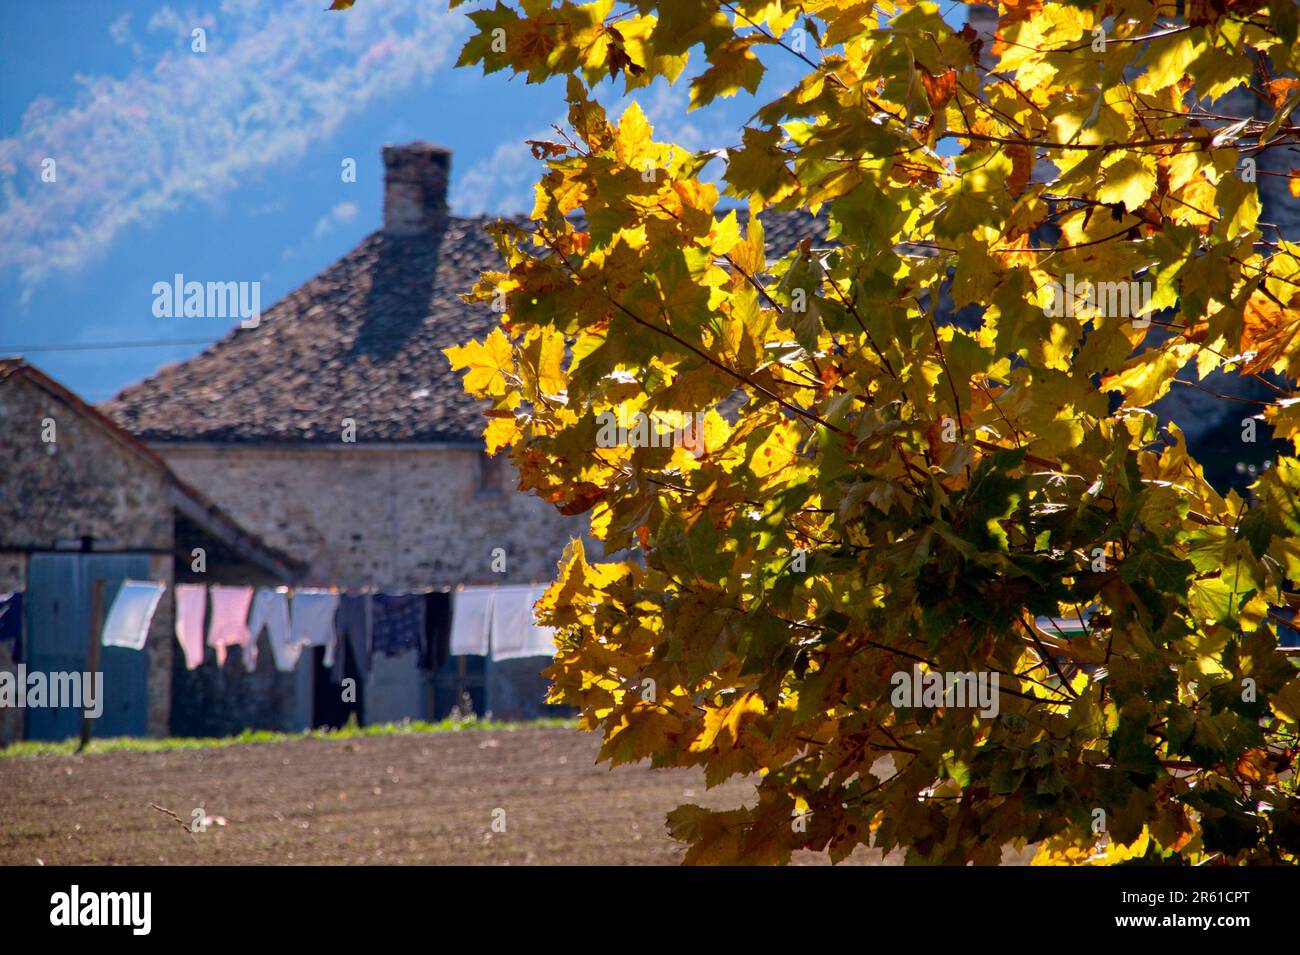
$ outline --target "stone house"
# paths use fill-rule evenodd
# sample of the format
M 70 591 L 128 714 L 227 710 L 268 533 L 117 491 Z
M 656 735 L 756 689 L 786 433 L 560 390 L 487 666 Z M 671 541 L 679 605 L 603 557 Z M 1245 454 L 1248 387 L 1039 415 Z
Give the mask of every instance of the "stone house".
M 445 201 L 451 154 L 426 144 L 385 148 L 385 224 L 347 255 L 265 312 L 256 328 L 239 328 L 199 355 L 128 388 L 102 407 L 106 414 L 150 446 L 182 479 L 197 486 L 264 539 L 305 564 L 304 583 L 394 592 L 463 584 L 526 583 L 548 581 L 569 538 L 583 529 L 542 502 L 513 489 L 504 455 L 489 459 L 483 452 L 480 409 L 462 390 L 441 349 L 487 333 L 497 316 L 458 298 L 497 257 L 480 220 L 451 217 Z M 495 664 L 481 658 L 456 658 L 451 670 L 429 678 L 404 661 L 376 659 L 366 721 L 442 715 L 468 690 L 477 710 L 518 717 L 541 712 L 545 688 L 538 660 Z
M 173 731 L 173 670 L 176 647 L 171 594 L 174 582 L 191 578 L 197 550 L 202 554 L 208 577 L 222 582 L 275 584 L 294 580 L 299 565 L 249 533 L 196 489 L 179 479 L 156 453 L 38 369 L 17 358 L 0 359 L 0 519 L 0 592 L 24 591 L 26 627 L 20 643 L 0 641 L 0 668 L 13 672 L 20 661 L 33 671 L 85 671 L 92 632 L 99 635 L 90 613 L 96 581 L 104 581 L 104 608 L 121 579 L 159 580 L 168 585 L 153 618 L 143 651 L 102 647 L 105 710 L 93 729 L 96 735 L 167 735 Z M 0 745 L 22 738 L 59 739 L 79 733 L 81 716 L 74 710 L 0 708 Z M 261 689 L 267 697 L 294 676 L 271 671 Z
M 158 453 L 181 478 L 197 487 L 273 546 L 305 564 L 305 583 L 397 591 L 466 584 L 512 584 L 550 581 L 567 541 L 585 532 L 583 521 L 559 515 L 549 504 L 517 490 L 506 455 L 484 454 L 482 406 L 465 394 L 441 349 L 487 336 L 499 318 L 489 307 L 460 300 L 483 272 L 501 266 L 483 219 L 452 216 L 446 200 L 452 154 L 441 148 L 418 142 L 384 148 L 384 224 L 341 259 L 267 310 L 255 328 L 238 328 L 191 360 L 165 368 L 102 405 L 103 411 Z M 500 662 L 464 656 L 420 686 L 410 683 L 411 666 L 398 662 L 399 673 L 377 659 L 375 679 L 384 683 L 383 717 L 442 715 L 468 690 L 477 709 L 505 718 L 545 713 L 541 658 Z M 771 254 L 784 253 L 802 234 L 797 215 L 765 216 Z

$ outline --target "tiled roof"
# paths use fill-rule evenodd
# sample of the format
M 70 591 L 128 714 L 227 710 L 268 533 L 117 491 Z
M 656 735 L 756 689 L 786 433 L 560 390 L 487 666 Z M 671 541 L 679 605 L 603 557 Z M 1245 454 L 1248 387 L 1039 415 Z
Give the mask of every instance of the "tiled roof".
M 443 235 L 396 236 L 377 230 L 339 261 L 265 311 L 257 328 L 238 329 L 190 360 L 167 367 L 101 405 L 101 409 L 122 427 L 149 442 L 298 443 L 338 442 L 345 418 L 355 419 L 357 443 L 479 441 L 484 422 L 479 404 L 462 391 L 460 374 L 452 372 L 442 348 L 486 336 L 499 318 L 489 307 L 464 303 L 458 296 L 470 288 L 481 271 L 500 267 L 500 259 L 484 227 L 490 220 L 451 217 Z M 801 213 L 764 214 L 769 256 L 783 254 L 805 235 L 824 240 L 826 223 Z

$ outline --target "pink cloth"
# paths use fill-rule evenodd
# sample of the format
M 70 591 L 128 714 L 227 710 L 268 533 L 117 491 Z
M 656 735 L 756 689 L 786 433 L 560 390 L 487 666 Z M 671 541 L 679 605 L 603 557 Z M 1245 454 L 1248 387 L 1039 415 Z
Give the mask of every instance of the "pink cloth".
M 211 589 L 211 617 L 208 634 L 208 645 L 216 649 L 217 665 L 224 665 L 227 646 L 244 646 L 246 653 L 250 635 L 247 620 L 253 596 L 253 588 L 248 586 L 225 586 L 213 585 Z
M 195 584 L 180 584 L 175 587 L 175 633 L 184 654 L 186 668 L 192 670 L 203 664 L 204 655 L 204 621 L 206 610 L 207 588 L 203 585 Z

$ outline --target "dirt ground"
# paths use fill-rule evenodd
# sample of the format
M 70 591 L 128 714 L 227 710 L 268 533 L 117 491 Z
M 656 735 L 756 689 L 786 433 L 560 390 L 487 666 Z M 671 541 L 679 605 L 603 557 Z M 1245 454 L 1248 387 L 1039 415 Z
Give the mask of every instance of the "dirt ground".
M 739 805 L 751 791 L 747 782 L 735 780 L 708 792 L 696 771 L 594 765 L 597 739 L 572 729 L 523 729 L 376 737 L 341 740 L 316 739 L 155 753 L 112 753 L 84 756 L 0 758 L 0 865 L 135 864 L 547 864 L 648 865 L 678 864 L 684 851 L 665 831 L 664 813 L 687 801 L 716 808 Z M 198 807 L 210 818 L 206 832 L 186 831 Z M 800 864 L 826 864 L 825 857 L 805 851 L 794 860 Z M 879 865 L 879 856 L 860 849 L 851 862 Z M 496 810 L 504 810 L 505 832 L 492 831 Z

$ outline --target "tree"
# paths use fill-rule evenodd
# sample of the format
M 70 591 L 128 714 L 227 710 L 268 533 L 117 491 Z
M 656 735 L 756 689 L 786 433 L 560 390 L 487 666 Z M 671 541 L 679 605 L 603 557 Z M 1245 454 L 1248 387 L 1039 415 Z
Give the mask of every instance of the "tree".
M 581 707 L 583 727 L 602 733 L 604 760 L 702 767 L 710 786 L 737 774 L 758 774 L 754 804 L 718 812 L 687 804 L 668 817 L 691 862 L 783 863 L 796 848 L 828 849 L 835 861 L 866 842 L 930 863 L 996 862 L 1004 845 L 1040 844 L 1039 861 L 1295 862 L 1300 854 L 1300 803 L 1294 779 L 1300 680 L 1275 631 L 1300 602 L 1300 461 L 1281 454 L 1244 495 L 1211 487 L 1175 425 L 1163 427 L 1149 408 L 1177 382 L 1191 388 L 1216 368 L 1266 383 L 1268 399 L 1241 403 L 1243 421 L 1300 446 L 1300 246 L 1260 220 L 1259 182 L 1268 157 L 1298 141 L 1297 7 L 1287 0 L 1003 2 L 991 45 L 923 1 L 524 0 L 478 9 L 459 64 L 567 80 L 569 128 L 531 146 L 542 167 L 530 223 L 491 227 L 505 267 L 484 275 L 466 300 L 502 305 L 501 327 L 447 353 L 471 394 L 488 400 L 487 449 L 510 452 L 523 488 L 590 522 L 611 560 L 571 545 L 540 612 L 561 631 L 551 699 Z M 635 101 L 613 122 L 593 92 L 617 81 L 633 92 L 660 78 L 690 86 L 692 108 L 757 87 L 773 57 L 794 57 L 807 75 L 761 107 L 725 154 L 696 154 L 657 140 Z M 829 229 L 769 262 L 761 211 L 811 212 Z M 956 325 L 938 306 L 943 295 L 978 319 Z M 1244 96 L 1250 113 L 1224 112 Z

